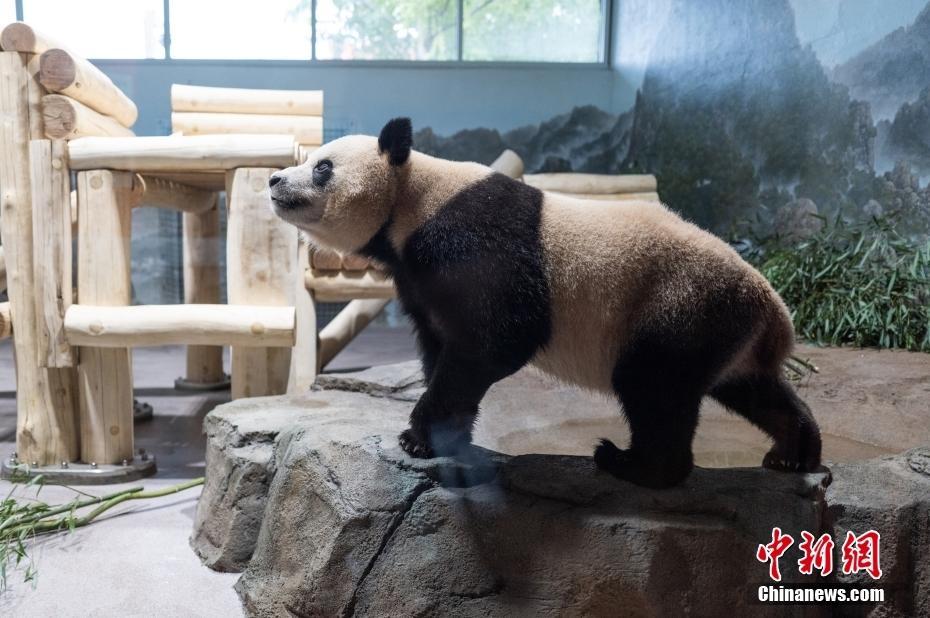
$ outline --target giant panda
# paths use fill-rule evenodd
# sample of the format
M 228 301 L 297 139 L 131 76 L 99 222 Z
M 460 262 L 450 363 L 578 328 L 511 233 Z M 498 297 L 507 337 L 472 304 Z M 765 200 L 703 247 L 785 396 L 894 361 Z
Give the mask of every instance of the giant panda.
M 580 200 L 542 192 L 479 164 L 438 159 L 412 150 L 411 120 L 401 117 L 387 122 L 378 138 L 347 135 L 317 149 L 306 163 L 273 174 L 270 179 L 272 208 L 279 217 L 301 229 L 314 243 L 343 252 L 365 255 L 383 263 L 393 276 L 400 301 L 414 323 L 428 387 L 411 412 L 409 428 L 398 437 L 401 447 L 413 458 L 453 455 L 469 443 L 481 400 L 491 385 L 530 363 L 559 380 L 616 397 L 631 428 L 630 446 L 624 450 L 603 439 L 593 452 L 596 465 L 620 478 L 646 487 L 663 488 L 681 483 L 693 468 L 692 444 L 702 399 L 708 395 L 768 433 L 774 442 L 762 465 L 785 471 L 812 471 L 820 465 L 820 433 L 812 414 L 783 377 L 781 365 L 792 349 L 795 334 L 786 307 L 768 282 L 728 245 L 655 202 L 630 201 L 622 205 Z

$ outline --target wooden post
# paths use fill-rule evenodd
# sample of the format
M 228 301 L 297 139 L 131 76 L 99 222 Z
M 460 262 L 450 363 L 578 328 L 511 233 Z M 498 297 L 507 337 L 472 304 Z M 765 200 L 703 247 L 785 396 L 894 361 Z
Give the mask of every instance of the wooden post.
M 6 265 L 5 258 L 5 253 L 4 249 L 2 245 L 0 245 L 0 292 L 6 291 L 7 286 Z
M 298 236 L 296 228 L 277 217 L 271 210 L 268 181 L 275 168 L 240 168 L 227 173 L 226 178 L 228 212 L 227 225 L 227 283 L 229 304 L 292 306 L 296 303 L 294 279 L 298 277 Z M 232 398 L 279 394 L 287 391 L 291 350 L 283 349 L 240 348 L 233 346 L 231 352 Z
M 30 146 L 31 184 L 33 208 L 33 259 L 37 328 L 38 359 L 40 367 L 73 367 L 74 361 L 71 348 L 66 338 L 63 325 L 65 313 L 72 300 L 72 247 L 70 197 L 70 175 L 67 165 L 67 147 L 62 141 L 32 140 Z
M 34 283 L 31 185 L 29 163 L 29 140 L 42 138 L 40 102 L 43 91 L 29 72 L 29 55 L 3 51 L 0 55 L 0 197 L 0 227 L 4 245 L 11 318 L 15 324 L 14 351 L 17 387 L 17 450 L 20 460 L 44 465 L 77 460 L 79 449 L 76 423 L 73 369 L 41 368 L 38 355 L 36 306 L 36 289 Z
M 309 390 L 315 380 L 318 369 L 318 351 L 317 324 L 313 294 L 305 285 L 305 273 L 309 266 L 309 246 L 302 241 L 299 246 L 295 282 L 295 308 L 296 312 L 295 345 L 291 353 L 290 372 L 287 391 L 291 395 Z
M 130 241 L 132 204 L 141 192 L 134 185 L 136 177 L 133 173 L 98 170 L 78 173 L 77 179 L 78 209 L 78 303 L 89 305 L 116 306 L 130 305 L 131 300 L 130 270 L 131 262 Z M 133 407 L 131 357 L 129 348 L 108 348 L 82 347 L 78 371 L 80 389 L 81 439 L 81 455 L 85 463 L 115 464 L 133 458 Z
M 10 312 L 10 302 L 0 303 L 0 339 L 4 339 L 10 337 L 12 334 L 12 324 Z
M 322 330 L 319 334 L 319 341 L 318 354 L 320 371 L 331 361 L 373 320 L 377 317 L 390 301 L 386 299 L 355 299 L 348 303 Z
M 219 212 L 214 195 L 214 208 L 203 213 L 183 212 L 183 242 L 184 298 L 186 304 L 220 304 L 220 237 Z M 224 384 L 227 380 L 223 370 L 223 347 L 188 345 L 187 352 L 186 377 L 175 384 L 184 388 L 208 388 Z

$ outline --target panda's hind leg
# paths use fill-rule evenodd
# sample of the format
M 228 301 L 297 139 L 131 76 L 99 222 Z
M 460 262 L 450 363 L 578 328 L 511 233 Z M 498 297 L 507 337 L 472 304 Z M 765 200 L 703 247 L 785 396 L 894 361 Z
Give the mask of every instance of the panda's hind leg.
M 773 438 L 774 444 L 763 460 L 763 466 L 773 469 L 797 472 L 811 472 L 820 468 L 821 450 L 821 440 L 819 428 L 808 407 L 798 396 L 792 387 L 783 376 L 776 374 L 744 376 L 729 379 L 713 387 L 709 394 L 727 408 L 739 414 L 760 428 Z
M 614 386 L 631 430 L 630 449 L 620 449 L 608 440 L 602 440 L 594 454 L 595 463 L 602 469 L 620 478 L 638 485 L 654 488 L 665 488 L 679 484 L 687 477 L 693 468 L 692 444 L 698 420 L 699 409 L 705 386 L 703 378 L 691 370 L 683 374 L 675 366 L 675 371 L 669 372 L 643 356 L 633 355 L 618 365 L 615 371 Z

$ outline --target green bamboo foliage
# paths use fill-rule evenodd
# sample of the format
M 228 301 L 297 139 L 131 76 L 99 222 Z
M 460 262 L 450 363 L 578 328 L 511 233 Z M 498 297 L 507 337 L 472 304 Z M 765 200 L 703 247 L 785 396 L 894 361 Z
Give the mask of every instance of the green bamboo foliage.
M 930 352 L 930 239 L 917 240 L 900 234 L 890 219 L 873 219 L 865 223 L 851 224 L 839 219 L 829 223 L 816 235 L 793 246 L 779 246 L 777 239 L 768 240 L 760 253 L 759 268 L 788 304 L 799 337 L 820 344 L 891 348 Z
M 147 492 L 141 487 L 133 487 L 102 496 L 95 496 L 71 488 L 77 495 L 73 500 L 59 505 L 50 505 L 38 499 L 43 485 L 43 477 L 39 475 L 27 480 L 24 485 L 14 484 L 7 496 L 0 501 L 0 593 L 6 588 L 9 574 L 21 570 L 24 582 L 34 582 L 37 573 L 35 564 L 28 551 L 30 543 L 39 535 L 69 532 L 89 524 L 106 511 L 126 501 L 151 499 L 175 493 L 204 484 L 204 478 L 200 477 L 178 485 Z M 27 495 L 34 487 L 34 496 Z

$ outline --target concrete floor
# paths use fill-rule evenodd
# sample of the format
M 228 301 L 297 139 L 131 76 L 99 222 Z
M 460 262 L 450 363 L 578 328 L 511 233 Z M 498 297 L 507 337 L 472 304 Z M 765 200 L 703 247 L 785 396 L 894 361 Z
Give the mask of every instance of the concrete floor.
M 0 594 L 0 616 L 31 618 L 93 616 L 231 617 L 243 614 L 233 586 L 239 574 L 218 574 L 202 566 L 188 545 L 199 489 L 191 489 L 183 493 L 152 500 L 125 503 L 109 511 L 94 524 L 71 533 L 40 539 L 32 544 L 30 552 L 38 572 L 36 584 L 22 582 L 22 571 L 8 575 L 8 588 Z M 136 427 L 136 444 L 157 456 L 159 472 L 155 477 L 131 484 L 79 488 L 97 496 L 140 484 L 149 489 L 171 486 L 204 474 L 204 439 L 201 432 L 203 416 L 214 407 L 229 400 L 229 393 L 189 394 L 173 390 L 174 379 L 184 371 L 184 350 L 180 347 L 137 349 L 134 354 L 136 397 L 154 406 L 155 418 Z M 329 372 L 414 359 L 416 355 L 411 331 L 372 325 L 330 364 Z M 15 385 L 11 341 L 0 342 L 0 457 L 8 458 L 15 449 Z M 61 503 L 75 498 L 74 490 L 47 485 L 38 496 L 47 503 Z M 8 482 L 0 481 L 0 500 L 14 488 Z M 20 497 L 34 497 L 35 491 L 14 490 Z

